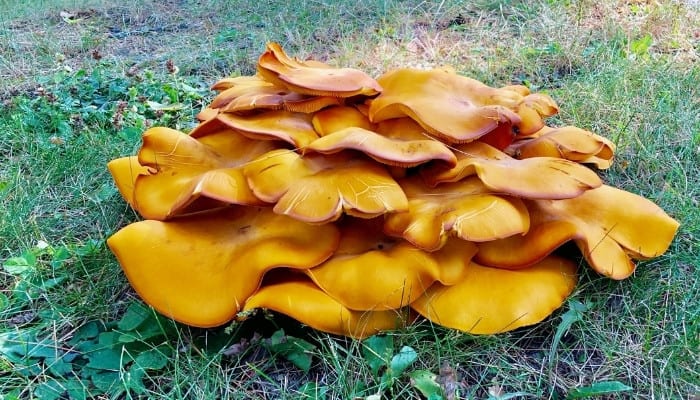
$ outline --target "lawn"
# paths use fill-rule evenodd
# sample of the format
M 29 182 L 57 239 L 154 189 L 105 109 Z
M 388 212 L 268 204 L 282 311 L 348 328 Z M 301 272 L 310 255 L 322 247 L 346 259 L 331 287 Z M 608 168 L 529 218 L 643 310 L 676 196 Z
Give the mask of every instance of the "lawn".
M 700 395 L 700 93 L 700 3 L 691 0 L 631 1 L 421 1 L 407 0 L 321 1 L 127 0 L 115 3 L 102 0 L 38 0 L 21 5 L 13 0 L 0 0 L 0 305 L 0 399 L 116 398 L 297 399 L 405 398 L 458 399 L 568 398 L 699 399 Z M 423 323 L 362 342 L 320 333 L 279 315 L 263 314 L 216 329 L 195 329 L 172 322 L 144 305 L 130 287 L 104 239 L 140 217 L 124 203 L 104 165 L 113 158 L 136 153 L 143 130 L 158 125 L 188 131 L 196 125 L 195 116 L 213 97 L 210 85 L 223 76 L 251 75 L 267 41 L 277 41 L 292 55 L 363 70 L 374 77 L 392 68 L 453 66 L 459 73 L 495 86 L 521 84 L 549 94 L 560 105 L 560 113 L 547 122 L 552 125 L 575 125 L 611 139 L 617 146 L 615 164 L 601 175 L 607 183 L 651 199 L 682 224 L 667 254 L 641 263 L 628 280 L 614 281 L 597 275 L 582 263 L 578 288 L 561 309 L 538 325 L 494 336 L 474 336 Z

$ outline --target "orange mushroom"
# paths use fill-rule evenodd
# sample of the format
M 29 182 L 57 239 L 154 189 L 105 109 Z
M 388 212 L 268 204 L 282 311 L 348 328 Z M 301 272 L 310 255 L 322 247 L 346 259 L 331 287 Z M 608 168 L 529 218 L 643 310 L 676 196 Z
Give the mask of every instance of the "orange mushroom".
M 457 283 L 462 279 L 466 268 L 476 251 L 474 243 L 458 240 L 451 241 L 440 250 L 433 253 L 427 253 L 402 240 L 387 237 L 381 233 L 383 220 L 379 218 L 370 221 L 356 219 L 344 220 L 341 225 L 341 238 L 340 245 L 332 257 L 323 263 L 304 272 L 326 293 L 349 309 L 362 311 L 399 309 L 411 303 L 436 281 L 449 285 Z
M 296 153 L 286 150 L 274 150 L 249 163 L 244 169 L 244 173 L 252 190 L 258 198 L 271 203 L 276 203 L 273 210 L 278 213 L 288 215 L 305 222 L 317 224 L 330 222 L 338 219 L 344 212 L 350 215 L 365 218 L 370 218 L 384 214 L 407 209 L 407 200 L 401 188 L 382 166 L 367 159 L 345 154 L 338 154 L 330 158 L 320 155 L 308 155 L 303 157 Z
M 313 126 L 317 133 L 322 137 L 334 132 L 347 128 L 353 127 L 357 127 L 369 130 L 373 130 L 373 124 L 369 120 L 357 107 L 345 106 L 337 106 L 335 107 L 330 107 L 315 113 L 312 119 Z
M 453 152 L 444 144 L 436 140 L 426 138 L 422 135 L 417 137 L 402 132 L 390 137 L 384 136 L 372 131 L 357 127 L 348 127 L 326 135 L 312 142 L 307 146 L 305 150 L 326 154 L 333 154 L 348 149 L 360 151 L 379 162 L 387 165 L 408 168 L 413 167 L 434 160 L 444 161 L 448 165 L 455 165 L 457 160 Z
M 594 164 L 598 169 L 606 169 L 611 167 L 615 149 L 615 145 L 610 140 L 585 130 L 571 126 L 567 126 L 560 128 L 553 128 L 545 126 L 530 138 L 523 138 L 513 143 L 506 151 L 516 158 L 521 159 L 536 157 L 554 157 L 566 159 L 582 163 Z
M 134 195 L 134 187 L 137 176 L 146 175 L 150 174 L 149 169 L 139 164 L 137 156 L 129 156 L 115 159 L 109 162 L 107 165 L 117 188 L 124 199 L 132 208 L 135 208 Z
M 360 95 L 373 96 L 382 91 L 381 86 L 372 78 L 363 72 L 355 69 L 345 68 L 334 68 L 318 62 L 303 62 L 290 58 L 277 43 L 269 43 L 266 50 L 260 57 L 258 61 L 258 72 L 267 81 L 284 86 L 296 93 L 317 96 L 341 97 L 346 98 Z
M 371 100 L 369 111 L 370 122 L 377 122 L 408 116 L 418 123 L 429 133 L 449 143 L 462 143 L 472 141 L 492 131 L 500 124 L 510 124 L 516 126 L 521 122 L 519 116 L 509 107 L 515 107 L 522 96 L 514 91 L 493 89 L 475 80 L 460 76 L 451 71 L 443 69 L 436 69 L 427 71 L 411 69 L 398 69 L 382 75 L 378 80 L 383 89 L 382 94 Z
M 129 281 L 141 298 L 161 313 L 180 322 L 199 327 L 218 326 L 232 319 L 246 301 L 258 288 L 263 274 L 268 270 L 280 266 L 299 269 L 311 268 L 331 256 L 338 244 L 339 234 L 334 225 L 313 226 L 273 213 L 269 208 L 239 207 L 206 214 L 186 217 L 167 222 L 148 220 L 134 223 L 122 229 L 108 239 L 107 243 L 121 265 Z
M 557 114 L 559 110 L 558 106 L 550 96 L 542 93 L 527 94 L 515 107 L 516 113 L 520 116 L 521 121 L 517 128 L 519 135 L 524 136 L 534 134 L 545 126 L 543 118 L 549 117 Z
M 402 237 L 421 249 L 432 251 L 438 250 L 444 246 L 449 236 L 456 236 L 464 240 L 476 242 L 493 240 L 527 232 L 529 225 L 529 216 L 526 208 L 521 199 L 493 194 L 482 182 L 475 178 L 466 179 L 459 182 L 442 185 L 434 189 L 428 188 L 420 179 L 410 178 L 399 182 L 408 197 L 408 211 L 390 214 L 385 217 L 384 232 L 390 235 Z
M 276 311 L 289 316 L 320 331 L 362 339 L 381 332 L 398 329 L 405 326 L 411 320 L 399 310 L 373 311 L 355 311 L 348 309 L 328 295 L 309 280 L 296 278 L 290 278 L 282 281 L 263 286 L 259 291 L 249 298 L 244 307 L 244 311 L 248 311 L 261 308 Z
M 303 113 L 297 113 L 281 110 L 270 111 L 248 116 L 242 116 L 231 113 L 219 113 L 217 118 L 220 122 L 241 134 L 251 139 L 266 140 L 282 140 L 293 145 L 297 148 L 303 148 L 319 137 L 313 128 L 310 115 Z
M 575 197 L 590 189 L 600 186 L 602 182 L 595 172 L 574 162 L 557 158 L 541 157 L 519 160 L 515 159 L 485 143 L 479 142 L 471 142 L 457 147 L 456 152 L 458 161 L 456 166 L 451 168 L 447 166 L 436 164 L 429 166 L 420 172 L 429 185 L 436 185 L 446 182 L 455 182 L 475 174 L 492 191 L 530 199 L 559 199 Z
M 559 200 L 538 200 L 530 202 L 532 213 L 541 213 L 537 217 L 538 221 L 566 221 L 576 226 L 576 235 L 572 237 L 590 266 L 599 273 L 614 279 L 624 279 L 634 272 L 635 266 L 629 256 L 642 259 L 659 256 L 667 250 L 680 224 L 666 214 L 662 209 L 649 200 L 635 194 L 605 185 L 598 188 L 590 190 L 575 198 Z
M 167 128 L 151 128 L 143 134 L 143 144 L 138 155 L 138 163 L 149 169 L 149 174 L 142 174 L 137 176 L 134 183 L 133 200 L 134 207 L 144 218 L 161 220 L 204 209 L 219 207 L 229 204 L 263 205 L 264 202 L 255 197 L 248 187 L 241 166 L 261 154 L 276 147 L 271 141 L 254 141 L 230 131 L 223 131 L 197 139 L 175 130 Z
M 460 282 L 451 286 L 445 286 L 437 283 L 427 290 L 423 296 L 410 305 L 412 309 L 436 324 L 473 334 L 496 334 L 540 322 L 560 306 L 573 290 L 577 281 L 575 264 L 568 260 L 551 255 L 527 269 L 514 271 L 487 267 L 474 263 L 469 264 L 465 278 Z
M 312 113 L 330 105 L 338 105 L 342 101 L 334 97 L 327 97 L 309 96 L 293 92 L 283 86 L 277 86 L 260 78 L 258 85 L 248 81 L 243 85 L 235 85 L 223 91 L 214 98 L 210 106 L 223 112 L 234 112 L 239 113 L 258 109 L 283 110 L 297 112 Z

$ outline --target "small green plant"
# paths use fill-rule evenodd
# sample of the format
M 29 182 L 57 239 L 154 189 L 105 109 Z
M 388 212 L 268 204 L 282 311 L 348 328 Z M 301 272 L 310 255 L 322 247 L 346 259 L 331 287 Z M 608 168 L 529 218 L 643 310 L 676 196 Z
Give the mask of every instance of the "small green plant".
M 381 399 L 383 393 L 388 391 L 391 398 L 395 398 L 396 394 L 394 390 L 395 385 L 402 379 L 408 377 L 412 386 L 421 392 L 428 400 L 443 400 L 443 392 L 436 380 L 437 376 L 428 370 L 415 370 L 409 373 L 408 370 L 418 358 L 417 352 L 411 346 L 403 346 L 399 351 L 395 352 L 393 336 L 376 335 L 365 340 L 362 345 L 362 354 L 376 382 L 375 386 L 371 389 L 375 393 L 367 397 L 367 400 Z
M 15 373 L 28 377 L 40 378 L 40 383 L 31 389 L 32 395 L 38 398 L 51 400 L 68 397 L 72 399 L 84 399 L 106 394 L 112 398 L 128 394 L 138 395 L 146 392 L 146 378 L 149 371 L 159 371 L 168 366 L 174 351 L 167 339 L 175 330 L 173 322 L 161 317 L 140 303 L 132 303 L 118 322 L 107 324 L 95 321 L 89 322 L 81 327 L 65 342 L 50 335 L 40 328 L 20 329 L 0 334 L 0 352 L 12 366 Z M 20 389 L 14 389 L 13 394 L 19 397 L 28 395 Z

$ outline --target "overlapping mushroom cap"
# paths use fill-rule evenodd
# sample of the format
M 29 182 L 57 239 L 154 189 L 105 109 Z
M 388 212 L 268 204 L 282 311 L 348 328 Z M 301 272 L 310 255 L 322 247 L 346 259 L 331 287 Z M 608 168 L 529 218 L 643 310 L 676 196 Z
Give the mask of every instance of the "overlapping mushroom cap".
M 362 71 L 288 57 L 279 45 L 270 43 L 259 59 L 256 76 L 223 78 L 212 87 L 220 94 L 196 116 L 201 122 L 188 134 L 162 127 L 146 130 L 139 154 L 114 160 L 107 165 L 121 194 L 146 220 L 130 224 L 107 240 L 135 291 L 158 311 L 178 321 L 200 327 L 218 326 L 262 307 L 285 314 L 318 330 L 358 338 L 406 326 L 417 314 L 440 325 L 475 334 L 494 334 L 537 323 L 552 313 L 573 290 L 577 279 L 576 260 L 562 258 L 558 248 L 573 241 L 585 261 L 600 274 L 619 280 L 634 272 L 634 260 L 659 256 L 669 248 L 679 224 L 648 199 L 606 185 L 586 163 L 603 170 L 612 164 L 615 147 L 609 140 L 577 127 L 546 127 L 544 119 L 559 112 L 557 104 L 546 93 L 532 93 L 522 84 L 494 88 L 445 68 L 431 70 L 397 69 L 374 79 Z
M 319 264 L 332 255 L 339 242 L 339 233 L 334 225 L 312 226 L 274 213 L 268 208 L 240 207 L 168 221 L 147 220 L 131 224 L 109 238 L 108 244 L 118 259 L 130 283 L 141 297 L 160 312 L 180 322 L 201 327 L 217 326 L 229 321 L 241 308 L 243 304 L 257 289 L 265 272 L 271 268 L 280 267 L 307 269 Z

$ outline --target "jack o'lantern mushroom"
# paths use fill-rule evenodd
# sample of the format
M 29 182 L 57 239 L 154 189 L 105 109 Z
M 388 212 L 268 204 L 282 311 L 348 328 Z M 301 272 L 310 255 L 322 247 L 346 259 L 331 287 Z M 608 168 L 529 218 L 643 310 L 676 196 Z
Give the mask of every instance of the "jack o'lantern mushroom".
M 460 240 L 451 241 L 440 250 L 432 253 L 425 252 L 402 240 L 385 236 L 381 231 L 383 221 L 379 218 L 372 220 L 344 220 L 340 226 L 341 238 L 339 246 L 332 257 L 321 264 L 305 272 L 321 289 L 349 309 L 363 311 L 400 309 L 415 300 L 431 285 L 437 281 L 449 286 L 463 280 L 465 269 L 478 248 L 472 243 Z
M 223 131 L 197 139 L 175 130 L 164 128 L 152 128 L 143 134 L 143 144 L 138 155 L 138 164 L 148 168 L 149 174 L 139 174 L 134 181 L 133 198 L 134 208 L 144 217 L 150 219 L 165 219 L 195 211 L 232 204 L 264 205 L 263 201 L 254 196 L 248 187 L 241 166 L 256 157 L 276 147 L 275 143 L 268 141 L 255 141 L 230 131 Z
M 498 96 L 505 98 L 502 102 L 515 105 L 520 97 L 518 93 L 506 90 L 499 92 L 477 81 L 457 75 L 452 71 L 441 69 L 426 71 L 410 69 L 398 69 L 381 76 L 378 81 L 382 87 L 382 93 L 371 101 L 369 109 L 369 120 L 375 123 L 395 118 L 410 117 L 423 127 L 428 133 L 448 143 L 462 143 L 472 141 L 492 131 L 500 124 L 506 123 L 516 125 L 521 122 L 520 117 L 511 109 L 499 103 Z
M 224 90 L 212 100 L 210 108 L 217 109 L 223 113 L 244 113 L 248 111 L 265 109 L 274 110 L 283 110 L 295 112 L 311 113 L 328 106 L 341 104 L 341 100 L 335 97 L 308 96 L 290 91 L 285 87 L 277 86 L 260 78 L 257 84 L 252 81 L 247 81 L 241 85 L 234 85 Z
M 433 186 L 446 182 L 456 182 L 475 174 L 492 191 L 530 199 L 558 199 L 575 197 L 592 188 L 599 187 L 602 183 L 596 173 L 572 161 L 548 157 L 540 157 L 517 160 L 483 142 L 472 142 L 456 147 L 458 163 L 453 167 L 435 164 L 422 171 L 422 175 L 428 184 Z
M 312 226 L 272 212 L 269 208 L 240 207 L 167 221 L 147 220 L 131 224 L 111 236 L 107 243 L 119 261 L 131 285 L 142 298 L 161 313 L 183 323 L 200 327 L 218 326 L 231 320 L 241 308 L 243 304 L 257 289 L 265 272 L 270 269 L 281 266 L 288 268 L 307 269 L 319 264 L 332 255 L 339 242 L 339 232 L 334 225 Z
M 482 182 L 475 178 L 440 186 L 434 189 L 428 188 L 420 179 L 410 178 L 400 182 L 408 198 L 408 211 L 388 214 L 385 219 L 384 231 L 391 236 L 402 237 L 421 249 L 432 251 L 442 248 L 451 235 L 469 241 L 477 242 L 493 240 L 527 232 L 529 225 L 529 216 L 526 208 L 521 199 L 493 194 Z
M 425 292 L 423 296 L 411 304 L 411 308 L 434 323 L 473 334 L 496 334 L 539 322 L 549 315 L 560 306 L 573 290 L 577 280 L 576 265 L 568 260 L 551 255 L 527 269 L 517 271 L 485 267 L 475 263 L 470 264 L 467 269 L 466 276 L 460 283 L 450 286 L 435 284 Z
M 568 240 L 574 241 L 591 267 L 599 273 L 614 279 L 624 279 L 634 272 L 635 266 L 632 259 L 646 259 L 658 256 L 666 251 L 680 225 L 651 201 L 631 193 L 604 185 L 575 198 L 558 200 L 535 200 L 527 202 L 531 218 L 531 229 L 525 236 L 515 236 L 487 243 L 480 243 L 476 259 L 484 264 L 496 267 L 514 269 L 524 268 L 545 257 Z
M 358 150 L 379 162 L 387 165 L 408 168 L 416 166 L 434 160 L 444 161 L 447 165 L 455 165 L 457 160 L 453 152 L 441 142 L 421 136 L 417 137 L 404 134 L 400 136 L 388 137 L 372 131 L 357 127 L 350 127 L 328 134 L 312 142 L 306 147 L 306 151 L 310 151 L 325 154 L 333 154 L 349 149 Z
M 576 264 L 551 254 L 564 243 L 573 241 L 594 270 L 613 279 L 624 279 L 634 271 L 633 259 L 656 257 L 668 249 L 679 224 L 649 200 L 602 184 L 596 173 L 582 164 L 609 168 L 615 149 L 611 141 L 575 127 L 549 128 L 543 120 L 559 111 L 552 97 L 518 85 L 493 88 L 445 68 L 428 71 L 397 69 L 374 79 L 362 71 L 292 58 L 273 42 L 259 58 L 256 76 L 224 78 L 212 87 L 221 93 L 196 116 L 201 122 L 188 135 L 165 127 L 146 130 L 139 155 L 112 160 L 108 166 L 122 197 L 148 220 L 130 224 L 107 240 L 137 294 L 158 311 L 178 321 L 200 327 L 217 326 L 259 307 L 278 311 L 322 331 L 359 338 L 406 325 L 417 313 L 437 324 L 476 334 L 494 334 L 539 322 L 562 304 L 576 283 Z
M 345 68 L 334 68 L 318 62 L 303 62 L 290 58 L 277 43 L 269 43 L 265 52 L 258 59 L 258 72 L 262 77 L 270 82 L 284 86 L 297 93 L 318 96 L 326 96 L 347 98 L 360 95 L 373 96 L 381 92 L 382 88 L 375 80 L 363 72 L 355 69 Z
M 410 317 L 398 310 L 372 311 L 362 311 L 350 310 L 324 292 L 308 279 L 292 277 L 282 281 L 263 286 L 249 298 L 244 307 L 244 312 L 262 308 L 280 312 L 320 331 L 362 339 L 381 332 L 398 329 L 409 323 Z
M 302 156 L 289 150 L 274 150 L 259 157 L 245 166 L 244 173 L 253 192 L 259 198 L 270 203 L 275 203 L 274 211 L 309 223 L 320 224 L 337 220 L 344 213 L 363 218 L 371 218 L 390 212 L 407 210 L 407 200 L 401 188 L 383 166 L 372 162 L 368 159 L 346 154 L 338 154 L 331 158 L 319 155 Z
M 342 106 L 336 107 L 329 107 L 323 110 L 317 112 L 313 115 L 312 122 L 314 128 L 319 135 L 323 137 L 329 134 L 346 128 L 355 127 L 370 130 L 374 130 L 374 124 L 370 123 L 366 115 L 361 112 L 357 107 Z
M 139 164 L 137 155 L 117 158 L 111 161 L 107 164 L 109 170 L 112 176 L 118 190 L 124 199 L 132 208 L 136 208 L 134 200 L 134 185 L 137 177 L 141 175 L 146 175 L 150 174 L 149 169 Z
M 609 140 L 593 133 L 576 127 L 570 126 L 555 128 L 545 126 L 541 130 L 529 137 L 519 138 L 507 148 L 506 152 L 518 159 L 537 157 L 553 157 L 566 159 L 586 164 L 592 164 L 601 169 L 606 169 L 611 166 L 616 146 Z

